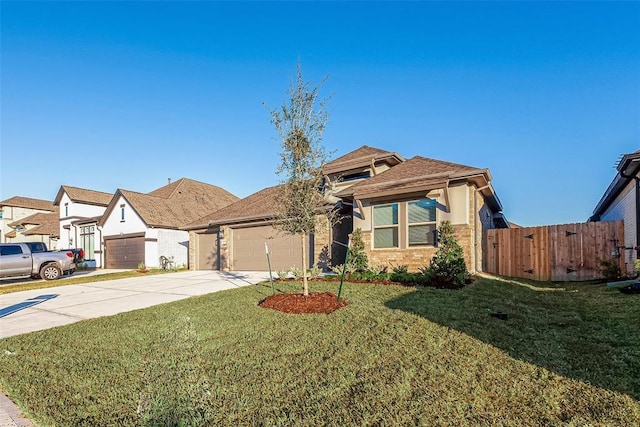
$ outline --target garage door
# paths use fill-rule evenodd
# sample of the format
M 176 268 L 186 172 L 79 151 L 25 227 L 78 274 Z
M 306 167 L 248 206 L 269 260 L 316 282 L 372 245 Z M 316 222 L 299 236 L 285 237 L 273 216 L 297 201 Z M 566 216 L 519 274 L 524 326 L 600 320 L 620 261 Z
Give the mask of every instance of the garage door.
M 276 230 L 270 226 L 262 226 L 249 228 L 233 229 L 232 260 L 231 268 L 235 270 L 256 271 L 267 271 L 268 267 L 265 250 L 265 242 L 267 242 L 270 250 L 271 266 L 273 270 L 287 270 L 294 266 L 300 268 L 302 261 L 300 237 L 285 234 Z
M 106 268 L 131 269 L 136 269 L 139 263 L 144 262 L 145 258 L 145 242 L 144 237 L 134 237 L 130 238 L 122 238 L 105 240 L 106 256 Z
M 215 233 L 207 233 L 197 234 L 196 267 L 197 270 L 219 270 L 218 240 L 217 230 Z

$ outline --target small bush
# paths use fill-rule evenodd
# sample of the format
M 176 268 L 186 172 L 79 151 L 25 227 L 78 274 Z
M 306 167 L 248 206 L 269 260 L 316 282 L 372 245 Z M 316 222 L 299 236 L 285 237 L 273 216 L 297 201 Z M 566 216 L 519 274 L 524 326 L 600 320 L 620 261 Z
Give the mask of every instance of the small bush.
M 622 272 L 618 262 L 614 260 L 603 260 L 599 262 L 601 267 L 601 272 L 606 279 L 616 279 L 622 277 Z
M 362 231 L 360 228 L 356 228 L 353 232 L 351 236 L 351 246 L 350 246 L 348 263 L 354 272 L 365 272 L 369 270 L 368 260 L 365 249 L 365 246 L 362 237 Z
M 463 250 L 456 240 L 453 227 L 449 221 L 443 221 L 438 228 L 439 236 L 439 246 L 437 252 L 431 260 L 427 270 L 422 270 L 423 276 L 434 286 L 448 288 L 461 288 L 466 284 L 469 278 L 469 274 L 466 267 Z

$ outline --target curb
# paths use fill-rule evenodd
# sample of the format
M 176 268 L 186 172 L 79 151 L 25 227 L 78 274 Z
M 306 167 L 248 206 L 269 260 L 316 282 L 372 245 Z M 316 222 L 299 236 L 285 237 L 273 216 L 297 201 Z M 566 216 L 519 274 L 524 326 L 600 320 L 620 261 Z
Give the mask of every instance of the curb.
M 0 427 L 35 427 L 28 419 L 24 417 L 21 411 L 9 397 L 2 393 L 0 393 Z

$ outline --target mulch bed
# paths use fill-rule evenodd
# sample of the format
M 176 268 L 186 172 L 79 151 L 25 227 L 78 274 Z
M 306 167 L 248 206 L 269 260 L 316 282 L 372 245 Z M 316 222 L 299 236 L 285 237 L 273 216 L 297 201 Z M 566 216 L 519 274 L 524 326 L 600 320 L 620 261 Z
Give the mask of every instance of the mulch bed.
M 347 301 L 343 299 L 337 300 L 337 296 L 330 292 L 313 292 L 305 297 L 300 293 L 292 294 L 288 293 L 272 295 L 266 298 L 259 304 L 261 307 L 274 309 L 289 314 L 300 314 L 321 313 L 328 314 L 342 307 L 348 305 Z

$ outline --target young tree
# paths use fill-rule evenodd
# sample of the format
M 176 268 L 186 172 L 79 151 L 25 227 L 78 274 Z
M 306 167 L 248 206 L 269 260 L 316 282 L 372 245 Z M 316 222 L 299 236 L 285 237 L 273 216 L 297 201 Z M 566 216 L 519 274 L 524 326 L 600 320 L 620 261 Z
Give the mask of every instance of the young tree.
M 303 80 L 300 62 L 298 63 L 296 79 L 292 81 L 285 100 L 280 108 L 270 110 L 271 122 L 275 125 L 281 140 L 281 162 L 276 171 L 282 182 L 277 197 L 277 217 L 274 225 L 286 233 L 300 235 L 302 248 L 303 284 L 303 295 L 308 296 L 307 265 L 307 237 L 316 229 L 318 208 L 323 200 L 320 191 L 323 181 L 322 168 L 326 162 L 327 155 L 322 143 L 323 134 L 328 120 L 326 105 L 328 99 L 319 100 L 319 92 L 326 78 L 316 87 Z

